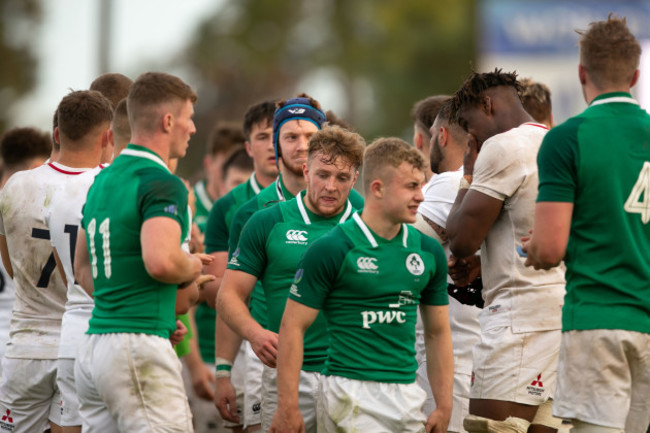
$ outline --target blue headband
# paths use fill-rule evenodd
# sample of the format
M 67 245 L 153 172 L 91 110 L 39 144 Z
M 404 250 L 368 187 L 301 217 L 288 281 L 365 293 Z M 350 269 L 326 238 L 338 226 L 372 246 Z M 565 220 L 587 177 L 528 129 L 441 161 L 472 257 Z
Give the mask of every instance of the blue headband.
M 326 117 L 324 113 L 318 109 L 312 106 L 308 98 L 300 97 L 288 99 L 288 101 L 283 107 L 276 109 L 273 121 L 273 143 L 275 151 L 276 164 L 279 164 L 279 154 L 278 150 L 279 142 L 279 132 L 283 124 L 291 120 L 306 120 L 316 125 L 319 130 L 322 128 L 322 124 L 326 121 Z

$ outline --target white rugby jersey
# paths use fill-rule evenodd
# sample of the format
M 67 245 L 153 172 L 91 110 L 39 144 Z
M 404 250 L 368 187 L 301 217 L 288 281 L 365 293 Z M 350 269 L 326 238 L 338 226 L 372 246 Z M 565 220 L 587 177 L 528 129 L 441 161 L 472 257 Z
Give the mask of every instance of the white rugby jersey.
M 473 362 L 472 348 L 480 341 L 480 328 L 478 320 L 479 308 L 474 306 L 466 305 L 449 296 L 449 315 L 454 357 L 454 371 L 465 374 L 471 374 Z M 418 212 L 440 226 L 446 228 L 447 219 L 458 192 L 460 181 L 463 175 L 463 167 L 459 169 L 434 175 L 423 188 L 424 200 L 419 207 Z M 418 310 L 418 322 L 416 328 L 416 351 L 419 362 L 423 362 L 426 356 L 424 344 L 424 332 Z M 445 241 L 442 245 L 445 251 L 446 257 L 450 257 L 449 243 Z M 451 277 L 447 276 L 448 283 L 452 283 Z
M 14 284 L 13 279 L 10 278 L 1 261 L 0 262 L 0 341 L 0 360 L 4 355 L 9 338 L 9 333 L 11 314 L 14 301 Z M 0 368 L 0 377 L 1 375 L 1 366 Z
M 561 329 L 561 310 L 565 289 L 564 270 L 561 266 L 546 271 L 524 266 L 525 258 L 520 257 L 516 250 L 521 244 L 521 238 L 528 235 L 533 226 L 535 205 L 538 189 L 537 154 L 543 138 L 548 129 L 540 124 L 526 123 L 518 127 L 492 137 L 485 141 L 479 153 L 475 164 L 471 189 L 502 201 L 503 207 L 497 219 L 489 230 L 481 248 L 484 308 L 480 315 L 481 326 L 484 331 L 493 327 L 511 326 L 514 333 Z
M 88 324 L 94 305 L 94 301 L 75 280 L 74 276 L 73 261 L 78 232 L 82 216 L 82 208 L 86 201 L 88 190 L 94 181 L 95 177 L 104 166 L 100 166 L 77 176 L 71 176 L 55 192 L 52 197 L 51 202 L 45 214 L 45 221 L 50 231 L 50 243 L 56 250 L 64 270 L 67 281 L 67 301 L 65 305 L 65 311 L 62 318 L 60 343 L 58 351 L 58 358 L 76 359 L 76 350 L 88 328 Z
M 9 253 L 14 274 L 15 288 L 15 300 L 13 308 L 10 329 L 10 340 L 4 356 L 11 358 L 38 359 L 57 359 L 61 322 L 67 295 L 67 290 L 57 270 L 50 241 L 50 232 L 44 221 L 44 211 L 49 206 L 53 193 L 71 177 L 80 174 L 90 169 L 69 168 L 53 161 L 37 168 L 16 173 L 8 181 L 0 194 L 0 234 L 6 237 Z

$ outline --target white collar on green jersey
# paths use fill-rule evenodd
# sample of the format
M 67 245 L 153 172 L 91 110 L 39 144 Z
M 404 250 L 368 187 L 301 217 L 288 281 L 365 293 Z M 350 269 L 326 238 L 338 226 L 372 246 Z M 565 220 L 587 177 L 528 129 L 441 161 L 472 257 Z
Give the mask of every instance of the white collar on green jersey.
M 249 183 L 251 187 L 255 194 L 256 196 L 261 190 L 261 189 L 258 183 L 255 178 L 255 172 L 253 172 L 249 180 Z
M 143 158 L 148 159 L 157 163 L 163 167 L 169 172 L 171 173 L 168 167 L 159 156 L 153 153 L 145 151 L 133 149 L 131 148 L 127 148 L 122 151 L 119 155 L 124 155 Z
M 630 97 L 622 96 L 617 96 L 615 97 L 611 97 L 592 101 L 590 105 L 591 106 L 592 106 L 609 103 L 630 103 L 635 105 L 639 105 L 638 101 Z
M 303 192 L 300 192 L 296 198 L 299 210 L 303 218 L 304 224 L 310 225 L 311 222 L 304 204 L 303 201 Z M 346 209 L 339 221 L 339 224 L 345 222 L 349 217 L 353 209 L 348 198 Z
M 206 190 L 204 181 L 198 181 L 195 185 L 196 196 L 200 201 L 202 205 L 205 209 L 211 209 L 213 203 Z
M 365 223 L 361 218 L 358 213 L 353 214 L 353 218 L 362 231 L 373 248 L 377 248 L 378 244 L 375 238 L 370 230 Z M 406 249 L 407 245 L 408 235 L 408 230 L 405 224 L 402 224 L 403 237 L 402 238 L 403 245 Z

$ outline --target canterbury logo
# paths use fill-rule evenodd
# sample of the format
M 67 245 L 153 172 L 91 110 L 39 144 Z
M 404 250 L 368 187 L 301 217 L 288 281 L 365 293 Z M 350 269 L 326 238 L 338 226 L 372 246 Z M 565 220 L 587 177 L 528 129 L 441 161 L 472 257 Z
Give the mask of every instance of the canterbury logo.
M 306 238 L 307 233 L 306 231 L 298 230 L 288 230 L 286 234 L 286 238 L 291 241 L 297 241 L 306 242 L 307 240 L 307 236 Z
M 294 108 L 292 109 L 288 109 L 287 111 L 292 114 L 302 114 L 306 112 L 306 109 L 302 108 Z
M 359 269 L 368 270 L 377 270 L 378 266 L 376 264 L 376 258 L 368 257 L 359 257 L 357 260 L 357 265 Z

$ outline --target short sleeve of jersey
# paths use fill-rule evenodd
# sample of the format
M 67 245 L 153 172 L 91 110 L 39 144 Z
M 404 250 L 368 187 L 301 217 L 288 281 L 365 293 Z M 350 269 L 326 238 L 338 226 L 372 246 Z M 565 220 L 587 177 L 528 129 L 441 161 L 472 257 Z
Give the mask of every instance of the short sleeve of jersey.
M 580 121 L 576 119 L 571 119 L 565 123 L 549 131 L 545 136 L 539 151 L 537 159 L 539 178 L 538 202 L 573 202 L 577 185 L 577 170 L 579 153 L 577 139 L 577 131 Z
M 226 213 L 230 207 L 235 203 L 231 194 L 227 195 L 219 199 L 212 207 L 209 214 L 206 226 L 205 235 L 205 239 L 206 253 L 229 251 L 228 250 L 229 230 L 226 223 Z
M 275 224 L 282 219 L 282 214 L 278 207 L 274 207 L 269 209 L 260 211 L 254 214 L 248 221 L 242 230 L 237 247 L 232 254 L 232 257 L 227 266 L 228 269 L 239 270 L 254 276 L 260 280 L 267 263 L 266 245 L 269 235 Z
M 258 210 L 257 197 L 255 197 L 243 204 L 234 215 L 229 234 L 228 243 L 229 259 L 231 258 L 233 253 L 237 248 L 244 225 L 245 225 L 254 213 Z
M 155 217 L 163 216 L 171 218 L 177 221 L 184 229 L 188 216 L 188 192 L 182 181 L 177 177 L 171 174 L 164 172 L 157 168 L 151 168 L 140 171 L 140 183 L 138 187 L 138 193 L 139 205 L 142 216 L 142 221 Z
M 331 288 L 335 282 L 347 253 L 352 247 L 348 238 L 341 230 L 335 228 L 328 234 L 318 239 L 307 249 L 301 262 L 290 290 L 289 299 L 315 309 L 322 309 L 323 304 Z
M 473 181 L 470 188 L 496 199 L 503 201 L 514 194 L 523 181 L 525 174 L 520 168 L 520 163 L 515 154 L 507 149 L 496 137 L 485 142 L 476 160 L 473 175 Z
M 458 193 L 459 184 L 462 174 L 454 172 L 452 173 L 443 173 L 434 177 L 424 195 L 424 200 L 420 205 L 418 211 L 423 215 L 441 227 L 446 228 L 446 224 L 448 216 Z
M 435 240 L 426 236 L 421 236 L 421 249 L 432 254 L 435 261 L 435 271 L 427 286 L 422 292 L 420 301 L 422 304 L 438 306 L 444 305 L 448 305 L 447 279 L 448 267 L 445 253 L 441 245 Z

